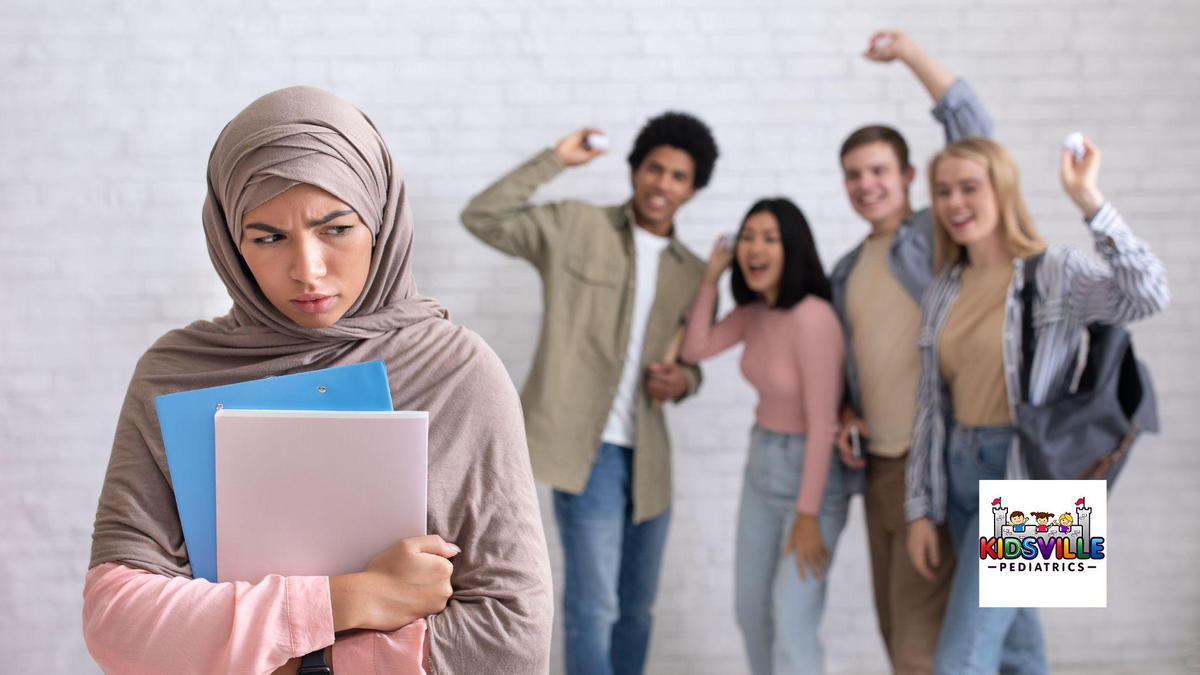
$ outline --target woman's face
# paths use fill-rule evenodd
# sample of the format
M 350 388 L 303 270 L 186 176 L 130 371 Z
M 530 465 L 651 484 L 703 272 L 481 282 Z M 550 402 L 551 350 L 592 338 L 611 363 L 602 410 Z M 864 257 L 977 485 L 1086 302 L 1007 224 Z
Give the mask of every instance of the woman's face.
M 373 240 L 371 232 L 353 209 L 326 191 L 308 184 L 299 184 L 244 214 L 242 238 L 238 248 L 260 288 L 272 305 L 297 324 L 309 328 L 325 327 L 336 323 L 356 301 L 366 285 L 370 266 Z
M 940 160 L 935 169 L 934 182 L 933 207 L 938 220 L 956 244 L 967 246 L 995 237 L 998 241 L 1002 236 L 999 226 L 999 212 L 996 196 L 985 167 L 968 159 L 950 156 Z
M 741 228 L 736 248 L 736 257 L 742 273 L 748 287 L 771 302 L 777 297 L 784 263 L 784 252 L 777 220 L 770 211 L 760 211 L 748 217 Z

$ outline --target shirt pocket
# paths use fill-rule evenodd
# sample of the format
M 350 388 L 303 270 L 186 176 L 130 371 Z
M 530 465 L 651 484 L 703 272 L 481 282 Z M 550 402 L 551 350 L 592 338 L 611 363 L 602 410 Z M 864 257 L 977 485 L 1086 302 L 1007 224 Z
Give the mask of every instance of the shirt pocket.
M 618 289 L 624 279 L 623 271 L 619 263 L 596 256 L 589 256 L 582 253 L 577 253 L 565 259 L 563 266 L 565 275 L 574 280 L 590 286 Z

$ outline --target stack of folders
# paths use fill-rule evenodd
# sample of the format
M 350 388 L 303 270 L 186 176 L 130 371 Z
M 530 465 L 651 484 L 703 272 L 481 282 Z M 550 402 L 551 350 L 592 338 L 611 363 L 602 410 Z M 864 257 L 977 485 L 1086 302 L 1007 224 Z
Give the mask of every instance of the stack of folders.
M 194 577 L 217 581 L 258 581 L 268 574 L 299 575 L 334 575 L 360 571 L 372 557 L 400 539 L 425 534 L 426 508 L 428 413 L 421 411 L 393 411 L 384 363 L 377 361 L 160 396 L 156 405 L 182 528 Z

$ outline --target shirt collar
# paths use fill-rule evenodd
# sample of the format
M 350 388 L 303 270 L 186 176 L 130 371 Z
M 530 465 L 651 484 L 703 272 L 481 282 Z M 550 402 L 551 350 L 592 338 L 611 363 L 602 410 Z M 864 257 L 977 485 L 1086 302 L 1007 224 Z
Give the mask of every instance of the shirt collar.
M 633 202 L 631 198 L 622 207 L 622 211 L 624 218 L 617 219 L 615 226 L 618 230 L 638 227 L 635 213 L 633 209 Z M 682 242 L 681 244 L 675 235 L 677 229 L 673 222 L 671 228 L 667 236 L 668 241 L 667 250 L 678 260 L 684 259 Z

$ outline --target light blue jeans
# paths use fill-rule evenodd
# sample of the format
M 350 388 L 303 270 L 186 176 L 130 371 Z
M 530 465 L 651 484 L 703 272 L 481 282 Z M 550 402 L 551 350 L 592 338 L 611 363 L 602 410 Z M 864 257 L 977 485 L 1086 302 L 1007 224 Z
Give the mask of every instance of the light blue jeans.
M 565 574 L 563 609 L 565 664 L 568 675 L 636 675 L 642 672 L 647 653 L 652 623 L 652 607 L 656 596 L 663 551 L 669 522 L 670 510 L 641 523 L 632 523 L 632 449 L 605 443 L 600 446 L 584 492 L 578 495 L 554 490 L 554 509 L 563 547 Z
M 999 671 L 1004 674 L 1043 674 L 1048 672 L 1043 635 L 1036 609 L 1030 608 L 979 608 L 978 537 L 979 480 L 1003 479 L 1012 432 L 1010 426 L 966 427 L 956 423 L 948 435 L 946 450 L 948 489 L 947 518 L 952 540 L 958 546 L 955 570 L 936 655 L 935 671 L 938 675 L 987 674 Z
M 748 461 L 745 470 L 737 533 L 735 572 L 736 612 L 752 672 L 757 675 L 823 672 L 823 656 L 818 634 L 825 603 L 826 581 L 808 576 L 805 581 L 800 578 L 794 553 L 783 556 L 782 550 L 793 523 L 804 460 L 804 435 L 776 433 L 755 425 L 752 432 Z M 831 555 L 847 518 L 848 500 L 842 466 L 834 456 L 824 491 L 818 520 L 825 545 Z

